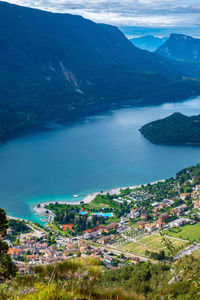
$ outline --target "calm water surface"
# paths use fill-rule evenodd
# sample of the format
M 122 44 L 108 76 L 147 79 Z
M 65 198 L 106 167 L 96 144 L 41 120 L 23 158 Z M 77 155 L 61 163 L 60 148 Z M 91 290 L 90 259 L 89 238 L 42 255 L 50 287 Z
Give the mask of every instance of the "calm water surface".
M 55 126 L 49 125 L 53 130 L 37 133 L 10 141 L 0 147 L 0 207 L 6 208 L 6 212 L 10 215 L 36 221 L 40 220 L 31 212 L 31 205 L 46 200 L 67 200 L 74 201 L 72 194 L 83 194 L 116 187 L 134 185 L 174 176 L 180 169 L 200 162 L 200 147 L 190 146 L 166 146 L 154 145 L 143 138 L 138 130 L 144 123 L 166 116 L 174 112 L 181 112 L 188 115 L 200 114 L 200 97 L 182 103 L 168 104 L 152 107 L 129 108 L 112 111 L 106 114 L 87 118 L 83 121 L 66 127 L 59 125 Z

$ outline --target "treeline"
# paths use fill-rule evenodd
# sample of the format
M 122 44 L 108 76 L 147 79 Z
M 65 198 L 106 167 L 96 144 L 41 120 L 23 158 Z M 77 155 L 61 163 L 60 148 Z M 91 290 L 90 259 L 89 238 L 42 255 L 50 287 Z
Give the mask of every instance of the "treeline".
M 59 224 L 65 224 L 72 223 L 73 225 L 71 233 L 79 233 L 85 230 L 93 228 L 101 224 L 105 224 L 106 223 L 106 219 L 102 216 L 93 215 L 89 216 L 88 214 L 83 215 L 79 214 L 80 208 L 71 206 L 71 205 L 64 206 L 59 204 L 54 204 L 56 205 L 49 205 L 48 208 L 49 209 L 51 208 L 55 214 L 55 216 L 54 221 Z

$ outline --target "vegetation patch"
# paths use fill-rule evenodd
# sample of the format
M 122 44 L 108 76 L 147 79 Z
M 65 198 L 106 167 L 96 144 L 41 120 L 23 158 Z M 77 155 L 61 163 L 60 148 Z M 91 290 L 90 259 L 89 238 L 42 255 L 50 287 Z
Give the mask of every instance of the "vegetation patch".
M 176 237 L 182 239 L 188 240 L 192 242 L 199 242 L 200 240 L 200 222 L 197 223 L 192 225 L 185 225 L 178 228 L 179 229 L 175 228 L 169 229 L 165 231 L 165 234 L 171 236 Z

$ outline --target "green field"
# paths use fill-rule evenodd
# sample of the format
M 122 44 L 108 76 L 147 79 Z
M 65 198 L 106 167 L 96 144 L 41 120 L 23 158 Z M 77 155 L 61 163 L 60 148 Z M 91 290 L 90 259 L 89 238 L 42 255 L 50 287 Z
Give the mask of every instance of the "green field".
M 136 242 L 131 242 L 127 244 L 120 247 L 118 248 L 121 250 L 132 252 L 139 255 L 145 255 L 145 251 L 148 250 L 149 250 L 149 248 L 140 244 Z
M 200 222 L 192 225 L 185 225 L 178 228 L 166 230 L 165 233 L 167 235 L 179 238 L 186 239 L 190 241 L 194 241 L 199 242 L 200 240 Z
M 141 237 L 138 241 L 152 249 L 157 250 L 161 250 L 166 249 L 166 247 L 163 243 L 162 245 L 162 239 L 160 235 L 152 234 L 153 235 L 146 236 L 142 238 Z M 181 240 L 177 240 L 173 238 L 169 238 L 169 239 L 172 243 L 175 248 L 180 248 L 178 247 L 186 246 L 187 244 L 187 242 Z
M 119 249 L 129 251 L 138 254 L 145 255 L 145 251 L 147 250 L 151 252 L 158 252 L 161 250 L 166 250 L 166 246 L 163 244 L 162 243 L 162 239 L 159 235 L 153 234 L 149 235 L 148 235 L 139 239 L 135 242 L 131 242 L 119 248 Z M 175 248 L 178 249 L 181 247 L 185 247 L 187 246 L 187 242 L 185 241 L 177 240 L 173 238 L 169 238 Z M 166 254 L 168 254 L 168 251 L 166 251 Z

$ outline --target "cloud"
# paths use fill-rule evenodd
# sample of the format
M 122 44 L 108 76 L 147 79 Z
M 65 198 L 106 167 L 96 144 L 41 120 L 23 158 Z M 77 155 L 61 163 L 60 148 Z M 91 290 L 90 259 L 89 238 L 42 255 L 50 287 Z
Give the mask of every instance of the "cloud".
M 176 1 L 172 0 L 110 0 L 107 1 L 103 0 L 9 0 L 10 3 L 32 7 L 55 12 L 78 14 L 98 22 L 102 22 L 122 26 L 132 26 L 171 27 L 175 26 L 184 27 L 197 27 L 200 23 L 200 0 L 180 0 Z

